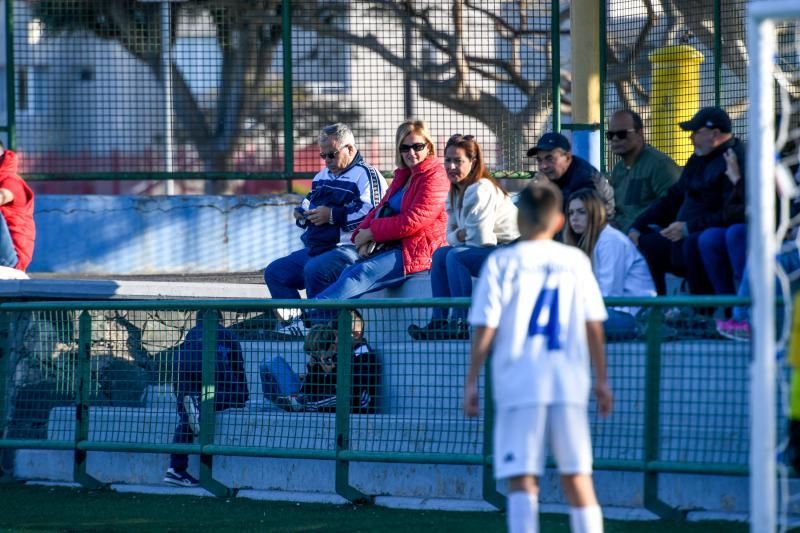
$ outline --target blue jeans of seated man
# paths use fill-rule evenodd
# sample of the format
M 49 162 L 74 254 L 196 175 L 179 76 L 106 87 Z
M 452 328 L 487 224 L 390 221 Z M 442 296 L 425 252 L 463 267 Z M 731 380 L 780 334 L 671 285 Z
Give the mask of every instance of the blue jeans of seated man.
M 715 227 L 704 230 L 700 235 L 698 243 L 703 265 L 716 294 L 735 294 L 741 282 L 746 261 L 746 237 L 747 229 L 746 224 L 735 224 L 726 228 Z
M 437 249 L 432 258 L 431 281 L 432 296 L 436 298 L 461 297 L 469 297 L 472 293 L 472 277 L 479 275 L 482 266 L 486 259 L 496 248 L 495 246 L 477 247 L 462 246 L 456 247 L 445 246 Z M 450 310 L 446 308 L 433 308 L 432 319 L 447 319 Z M 455 308 L 452 314 L 454 319 L 466 319 L 467 313 L 467 308 Z
M 610 308 L 607 309 L 608 317 L 604 324 L 605 333 L 607 341 L 613 341 L 628 340 L 636 338 L 639 332 L 637 326 L 634 316 L 629 313 Z
M 350 299 L 357 298 L 365 294 L 386 288 L 399 286 L 405 281 L 406 277 L 404 273 L 402 251 L 400 247 L 397 247 L 362 260 L 346 268 L 335 282 L 326 289 L 317 295 L 317 299 Z M 309 313 L 312 323 L 320 323 L 332 320 L 336 311 L 316 310 Z
M 800 250 L 793 249 L 788 251 L 777 254 L 775 260 L 782 268 L 787 275 L 797 274 L 800 269 Z M 737 296 L 750 299 L 751 295 L 749 284 L 749 267 L 745 267 L 741 282 L 738 287 Z M 734 307 L 732 315 L 733 320 L 744 322 L 750 322 L 750 307 Z M 776 295 L 781 296 L 779 287 L 777 277 L 776 280 Z M 777 320 L 782 320 L 782 315 L 779 311 L 776 315 Z M 792 293 L 796 287 L 791 287 Z M 794 281 L 793 285 L 798 283 Z
M 336 281 L 344 269 L 358 261 L 358 254 L 354 246 L 344 245 L 312 257 L 306 248 L 293 252 L 287 256 L 274 261 L 267 266 L 264 272 L 264 278 L 272 299 L 300 299 L 299 290 L 305 289 L 308 297 L 312 299 Z
M 5 217 L 0 212 L 0 266 L 11 267 L 11 268 L 16 267 L 18 260 L 18 256 L 11 237 Z
M 278 396 L 287 396 L 299 393 L 302 385 L 299 377 L 283 357 L 277 356 L 269 361 L 262 361 L 259 368 L 262 390 L 265 399 L 274 402 Z

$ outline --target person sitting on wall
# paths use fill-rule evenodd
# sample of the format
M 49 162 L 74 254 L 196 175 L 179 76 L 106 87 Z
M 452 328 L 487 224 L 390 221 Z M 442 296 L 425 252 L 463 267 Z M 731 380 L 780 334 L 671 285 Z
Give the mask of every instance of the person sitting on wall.
M 707 107 L 698 111 L 691 120 L 680 123 L 682 129 L 690 132 L 690 138 L 694 146 L 694 153 L 686 162 L 678 182 L 669 188 L 666 194 L 641 214 L 631 226 L 628 236 L 637 246 L 647 261 L 659 295 L 666 295 L 665 273 L 669 272 L 687 278 L 690 294 L 714 294 L 702 260 L 699 247 L 700 234 L 707 228 L 724 225 L 726 199 L 730 197 L 734 185 L 727 175 L 726 154 L 735 154 L 742 169 L 745 154 L 743 143 L 733 135 L 731 119 L 725 111 L 718 107 Z
M 609 119 L 608 129 L 605 133 L 610 151 L 621 158 L 611 170 L 610 181 L 614 190 L 615 206 L 615 216 L 611 222 L 614 227 L 626 233 L 636 218 L 652 204 L 665 194 L 668 188 L 678 181 L 681 169 L 668 155 L 645 143 L 643 122 L 638 113 L 628 109 L 615 112 Z
M 202 387 L 203 317 L 206 311 L 200 310 L 196 316 L 196 324 L 188 332 L 185 339 L 178 349 L 176 364 L 176 377 L 173 388 L 177 401 L 178 422 L 173 437 L 173 443 L 185 444 L 190 443 L 200 434 L 200 395 Z M 244 407 L 249 398 L 244 362 L 241 346 L 233 332 L 219 323 L 217 327 L 217 337 L 214 400 L 215 411 Z M 180 487 L 196 487 L 199 481 L 187 472 L 188 458 L 186 454 L 177 453 L 170 455 L 169 467 L 163 481 L 168 484 Z
M 397 167 L 394 173 L 394 179 L 383 200 L 366 217 L 353 234 L 352 239 L 362 260 L 343 270 L 338 280 L 318 295 L 317 299 L 352 299 L 380 289 L 399 286 L 412 274 L 431 269 L 432 254 L 445 242 L 447 214 L 444 207 L 450 186 L 445 169 L 437 157 L 434 144 L 424 120 L 407 120 L 398 127 L 395 138 Z M 330 319 L 330 313 L 316 311 L 310 314 L 314 323 L 322 323 Z
M 567 223 L 564 230 L 563 243 L 581 248 L 590 259 L 593 271 L 603 297 L 656 297 L 656 290 L 646 262 L 633 243 L 620 231 L 608 224 L 602 199 L 597 192 L 591 189 L 582 189 L 573 193 L 568 200 Z M 635 316 L 640 309 L 625 307 L 623 308 L 607 308 L 608 318 L 603 324 L 608 341 L 626 340 L 637 337 L 640 333 Z
M 538 168 L 534 181 L 542 175 L 559 188 L 565 201 L 575 191 L 585 188 L 596 189 L 603 199 L 609 219 L 613 218 L 615 214 L 615 204 L 614 191 L 609 182 L 592 164 L 571 152 L 571 146 L 567 138 L 560 133 L 550 132 L 541 136 L 536 145 L 527 151 L 527 156 L 535 158 Z
M 32 258 L 35 238 L 34 207 L 34 193 L 27 184 L 18 174 L 19 158 L 14 151 L 6 149 L 0 141 L 0 266 L 18 270 L 24 272 L 27 268 Z M 15 278 L 21 276 L 13 274 L 9 276 L 0 275 L 0 277 L 11 277 Z
M 448 246 L 441 247 L 434 253 L 431 274 L 431 289 L 434 298 L 469 297 L 472 293 L 472 277 L 477 277 L 485 260 L 497 247 L 511 243 L 519 237 L 517 226 L 517 209 L 508 194 L 486 169 L 483 153 L 480 146 L 473 136 L 456 134 L 448 140 L 445 149 L 445 167 L 451 186 L 447 201 L 448 226 L 447 235 Z M 465 309 L 454 309 L 450 318 L 448 308 L 434 308 L 430 322 L 424 326 L 413 324 L 408 328 L 409 335 L 416 340 L 468 339 L 469 335 Z
M 323 127 L 319 135 L 320 156 L 327 166 L 314 177 L 311 190 L 300 205 L 293 212 L 296 224 L 305 230 L 302 236 L 303 248 L 270 263 L 264 271 L 264 278 L 272 299 L 300 299 L 299 290 L 305 289 L 308 297 L 312 299 L 338 279 L 343 270 L 358 260 L 358 251 L 351 241 L 352 232 L 364 221 L 365 217 L 381 200 L 387 189 L 386 181 L 379 171 L 365 162 L 356 146 L 354 135 L 348 126 L 339 123 Z M 307 331 L 301 316 L 297 314 L 277 330 L 280 337 L 304 337 Z
M 301 378 L 280 355 L 269 361 L 263 361 L 260 366 L 260 375 L 264 397 L 282 409 L 290 411 L 335 412 L 337 391 L 337 331 L 329 325 L 317 325 L 310 327 L 304 343 L 304 349 L 308 358 L 305 375 Z M 379 395 L 380 369 L 377 355 L 364 336 L 364 321 L 359 312 L 355 310 L 351 311 L 352 322 L 351 377 L 351 412 L 365 414 L 376 412 Z

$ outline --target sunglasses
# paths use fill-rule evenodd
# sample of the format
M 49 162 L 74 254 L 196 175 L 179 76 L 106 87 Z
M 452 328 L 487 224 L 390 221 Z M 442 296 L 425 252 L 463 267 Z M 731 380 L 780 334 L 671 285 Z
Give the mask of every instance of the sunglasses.
M 616 137 L 621 140 L 623 140 L 627 138 L 629 132 L 635 132 L 635 129 L 631 128 L 631 129 L 618 130 L 614 131 L 609 131 L 611 130 L 605 132 L 606 139 L 610 141 Z
M 412 150 L 417 153 L 427 148 L 427 143 L 416 143 L 411 145 L 401 144 L 399 146 L 399 153 L 406 153 Z
M 332 159 L 336 157 L 340 151 L 348 147 L 350 145 L 345 145 L 334 151 L 325 153 L 324 152 L 320 152 L 319 154 L 321 159 L 325 160 L 328 159 Z

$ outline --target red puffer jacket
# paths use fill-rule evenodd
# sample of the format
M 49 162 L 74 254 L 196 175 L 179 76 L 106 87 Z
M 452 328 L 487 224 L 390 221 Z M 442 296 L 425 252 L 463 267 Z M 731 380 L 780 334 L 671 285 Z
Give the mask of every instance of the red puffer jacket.
M 445 201 L 450 188 L 450 184 L 443 167 L 436 157 L 429 157 L 412 168 L 403 167 L 395 170 L 394 179 L 380 203 L 369 213 L 354 233 L 353 237 L 362 229 L 370 228 L 376 242 L 388 242 L 401 240 L 403 259 L 404 275 L 431 269 L 432 253 L 445 243 L 446 223 Z M 375 215 L 389 199 L 394 194 L 404 186 L 409 179 L 413 180 L 402 198 L 400 213 L 384 218 L 375 218 Z

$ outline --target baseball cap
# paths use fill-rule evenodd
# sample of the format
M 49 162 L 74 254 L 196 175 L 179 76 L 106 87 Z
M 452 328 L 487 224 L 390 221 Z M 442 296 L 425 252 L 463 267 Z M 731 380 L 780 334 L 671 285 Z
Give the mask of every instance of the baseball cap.
M 566 151 L 571 151 L 571 146 L 567 138 L 562 134 L 554 132 L 549 132 L 540 137 L 536 145 L 530 148 L 527 152 L 527 156 L 530 157 L 534 156 L 539 150 L 547 151 L 559 148 Z
M 728 114 L 721 108 L 712 106 L 700 109 L 689 121 L 682 122 L 678 125 L 685 131 L 696 131 L 704 127 L 709 128 L 715 128 L 724 133 L 730 133 L 732 130 L 731 120 Z

